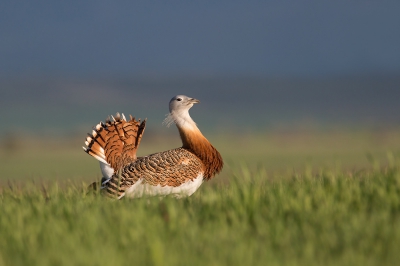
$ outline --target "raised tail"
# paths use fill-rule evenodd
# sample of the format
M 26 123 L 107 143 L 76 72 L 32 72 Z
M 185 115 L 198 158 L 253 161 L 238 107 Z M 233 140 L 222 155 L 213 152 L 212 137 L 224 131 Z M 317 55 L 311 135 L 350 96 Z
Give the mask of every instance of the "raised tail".
M 126 121 L 125 115 L 117 113 L 115 117 L 108 118 L 105 123 L 101 122 L 94 127 L 92 133 L 87 136 L 85 143 L 86 147 L 83 147 L 84 151 L 101 162 L 103 174 L 104 174 L 103 167 L 107 171 L 117 171 L 126 164 L 127 164 L 137 159 L 136 153 L 145 129 L 146 119 L 141 122 L 139 118 L 138 122 L 131 115 L 129 121 Z

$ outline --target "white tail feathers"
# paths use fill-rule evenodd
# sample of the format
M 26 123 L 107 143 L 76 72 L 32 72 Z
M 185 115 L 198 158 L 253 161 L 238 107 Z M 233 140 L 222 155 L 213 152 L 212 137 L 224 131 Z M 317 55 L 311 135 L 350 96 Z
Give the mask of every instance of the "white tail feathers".
M 104 153 L 99 155 L 93 152 L 90 148 L 82 147 L 84 151 L 98 160 L 103 163 L 108 164 L 105 159 Z
M 100 166 L 103 177 L 108 178 L 106 179 L 110 179 L 114 173 L 114 169 L 108 164 L 104 163 L 100 161 Z

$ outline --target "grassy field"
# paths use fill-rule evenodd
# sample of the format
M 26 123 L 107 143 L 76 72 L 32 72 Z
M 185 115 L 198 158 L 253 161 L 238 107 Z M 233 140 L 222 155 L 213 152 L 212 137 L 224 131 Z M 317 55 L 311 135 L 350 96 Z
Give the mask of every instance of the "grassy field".
M 68 143 L 27 141 L 22 145 L 4 145 L 0 154 L 2 175 L 0 179 L 0 265 L 395 265 L 400 259 L 398 248 L 400 244 L 400 144 L 398 132 L 359 132 L 312 133 L 302 132 L 277 132 L 236 137 L 209 137 L 220 150 L 227 164 L 222 174 L 212 181 L 204 184 L 191 198 L 180 200 L 170 198 L 111 201 L 96 195 L 87 195 L 84 188 L 89 181 L 100 177 L 96 161 L 80 151 L 80 142 L 72 140 Z M 162 139 L 153 138 L 142 143 L 142 154 L 169 148 Z M 180 141 L 174 140 L 167 145 L 177 146 Z

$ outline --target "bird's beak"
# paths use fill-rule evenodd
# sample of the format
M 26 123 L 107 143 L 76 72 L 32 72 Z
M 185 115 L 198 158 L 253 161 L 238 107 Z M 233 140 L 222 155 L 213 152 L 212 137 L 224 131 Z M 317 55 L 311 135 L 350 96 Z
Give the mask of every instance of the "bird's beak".
M 190 103 L 194 104 L 195 103 L 200 103 L 200 101 L 196 99 L 192 98 L 191 100 L 190 98 Z

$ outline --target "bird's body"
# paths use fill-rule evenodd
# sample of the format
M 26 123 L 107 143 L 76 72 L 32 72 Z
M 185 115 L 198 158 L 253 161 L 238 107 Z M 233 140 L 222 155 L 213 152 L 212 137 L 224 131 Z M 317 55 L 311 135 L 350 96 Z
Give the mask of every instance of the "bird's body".
M 170 113 L 165 121 L 167 124 L 176 123 L 183 143 L 182 147 L 153 154 L 143 157 L 136 158 L 136 152 L 145 128 L 146 121 L 140 122 L 131 117 L 128 122 L 122 114 L 122 120 L 118 113 L 113 120 L 98 124 L 91 135 L 87 138 L 85 151 L 100 161 L 101 169 L 105 179 L 102 183 L 102 192 L 109 196 L 119 198 L 123 197 L 136 198 L 146 196 L 162 196 L 171 195 L 177 197 L 191 196 L 200 186 L 204 180 L 209 180 L 223 168 L 223 160 L 219 153 L 202 134 L 188 113 L 193 104 L 200 101 L 179 94 L 170 100 Z

